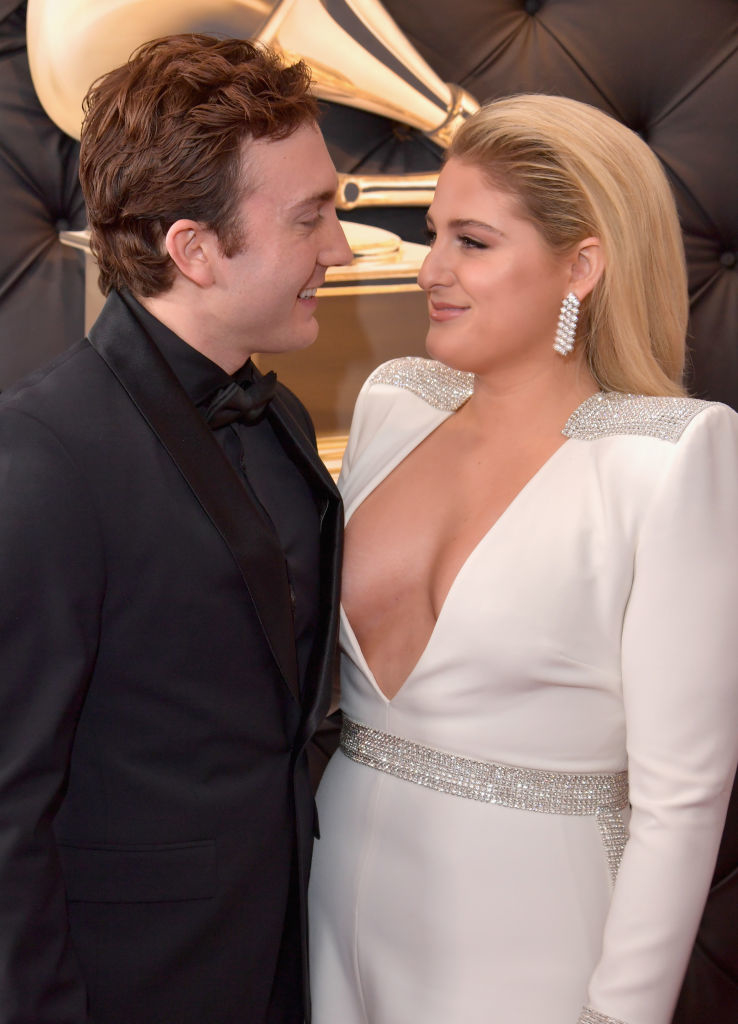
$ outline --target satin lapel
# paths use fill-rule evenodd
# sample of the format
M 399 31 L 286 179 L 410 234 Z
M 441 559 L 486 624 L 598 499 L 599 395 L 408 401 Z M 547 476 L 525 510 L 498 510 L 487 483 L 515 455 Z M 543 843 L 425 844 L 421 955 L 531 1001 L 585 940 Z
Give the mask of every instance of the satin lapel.
M 250 595 L 275 660 L 293 696 L 299 701 L 299 682 L 293 623 L 285 561 L 273 531 L 238 479 L 209 429 L 197 412 L 162 356 L 118 297 L 112 294 L 89 335 L 89 341 L 111 370 L 169 454 L 197 499 L 230 550 Z
M 307 471 L 313 483 L 317 485 L 326 500 L 341 500 L 331 476 L 317 452 L 313 442 L 297 419 L 292 414 L 287 405 L 277 393 L 267 408 L 267 416 L 278 434 L 286 449 L 300 467 Z
M 303 743 L 310 739 L 328 712 L 333 690 L 334 671 L 336 667 L 338 632 L 338 616 L 342 557 L 343 511 L 341 502 L 329 501 L 323 520 L 321 538 L 319 629 L 319 641 L 314 646 L 306 675 L 303 693 L 303 721 L 299 742 Z
M 303 720 L 301 734 L 303 740 L 310 737 L 327 713 L 332 693 L 334 663 L 336 655 L 342 550 L 343 506 L 337 487 L 317 452 L 312 439 L 277 393 L 268 407 L 267 415 L 285 447 L 297 464 L 307 472 L 323 497 L 321 524 L 319 611 L 316 639 L 303 686 Z

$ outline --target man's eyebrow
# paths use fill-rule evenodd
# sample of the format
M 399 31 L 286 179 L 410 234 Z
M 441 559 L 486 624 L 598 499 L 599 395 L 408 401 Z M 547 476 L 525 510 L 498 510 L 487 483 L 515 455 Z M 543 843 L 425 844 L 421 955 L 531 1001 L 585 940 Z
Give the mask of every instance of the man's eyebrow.
M 335 199 L 337 188 L 335 189 L 328 189 L 297 201 L 290 206 L 290 211 L 299 212 L 304 209 L 308 209 L 316 205 L 321 205 L 326 202 L 332 201 Z

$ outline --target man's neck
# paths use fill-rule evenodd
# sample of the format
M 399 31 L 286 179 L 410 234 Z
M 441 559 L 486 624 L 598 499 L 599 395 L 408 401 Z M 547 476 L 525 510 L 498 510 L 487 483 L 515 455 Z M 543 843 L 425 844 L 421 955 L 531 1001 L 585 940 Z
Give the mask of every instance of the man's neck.
M 205 318 L 202 308 L 195 308 L 192 302 L 175 287 L 168 291 L 151 297 L 134 296 L 138 302 L 153 316 L 181 338 L 188 345 L 200 352 L 230 375 L 236 372 L 253 353 L 236 351 L 229 347 L 218 343 L 205 327 Z

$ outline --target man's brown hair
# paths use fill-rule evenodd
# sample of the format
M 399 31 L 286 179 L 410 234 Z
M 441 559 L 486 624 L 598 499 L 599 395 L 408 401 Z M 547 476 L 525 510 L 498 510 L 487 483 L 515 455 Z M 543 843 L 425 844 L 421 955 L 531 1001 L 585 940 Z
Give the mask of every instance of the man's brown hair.
M 154 296 L 170 289 L 176 271 L 163 243 L 170 226 L 181 217 L 196 220 L 215 232 L 224 255 L 233 257 L 244 245 L 238 209 L 246 187 L 242 166 L 242 143 L 247 139 L 282 139 L 319 116 L 316 101 L 309 93 L 310 73 L 303 61 L 286 67 L 275 53 L 243 40 L 218 38 L 203 33 L 165 37 L 142 45 L 126 64 L 95 81 L 85 97 L 80 157 L 80 178 L 88 212 L 92 250 L 98 262 L 101 291 L 128 288 L 138 296 Z

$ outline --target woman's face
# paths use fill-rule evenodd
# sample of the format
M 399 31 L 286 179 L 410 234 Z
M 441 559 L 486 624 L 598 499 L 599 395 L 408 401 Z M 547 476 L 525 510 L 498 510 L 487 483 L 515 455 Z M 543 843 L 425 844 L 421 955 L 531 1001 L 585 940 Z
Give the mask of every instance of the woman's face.
M 476 166 L 453 158 L 443 168 L 428 216 L 431 250 L 421 268 L 417 281 L 428 297 L 430 324 L 426 343 L 429 355 L 455 368 L 482 374 L 510 368 L 541 365 L 561 358 L 552 349 L 561 303 L 571 286 L 572 258 L 553 255 L 532 223 L 520 216 L 516 198 L 491 186 Z

